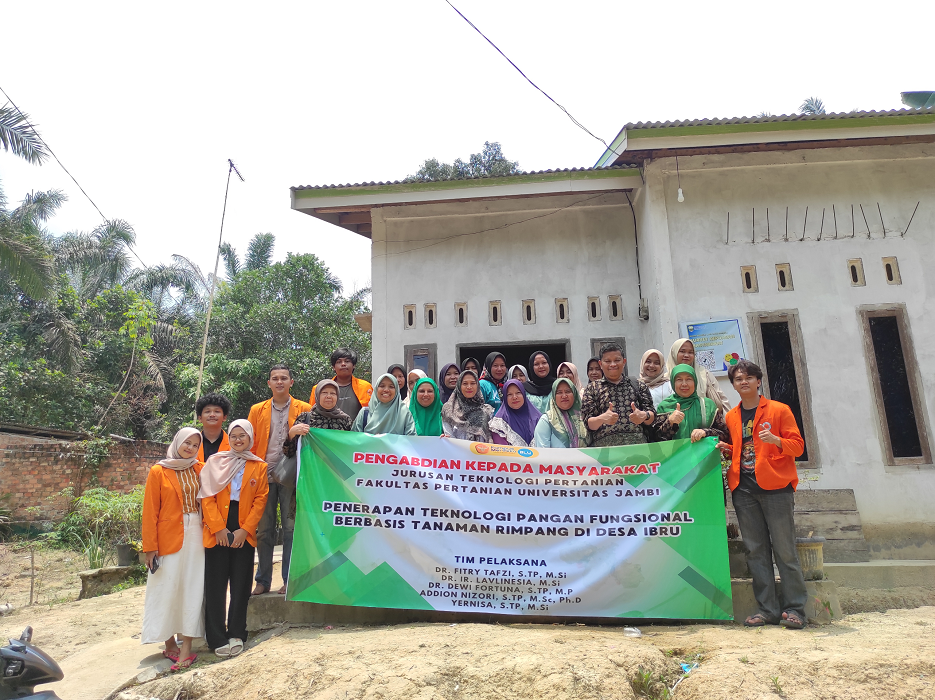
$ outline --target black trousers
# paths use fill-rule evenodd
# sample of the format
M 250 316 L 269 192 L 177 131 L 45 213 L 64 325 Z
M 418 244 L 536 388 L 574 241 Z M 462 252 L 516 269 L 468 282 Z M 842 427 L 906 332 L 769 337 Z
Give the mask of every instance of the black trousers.
M 216 546 L 205 549 L 205 636 L 208 647 L 213 650 L 227 644 L 230 638 L 247 639 L 246 620 L 254 570 L 255 548 L 245 541 L 241 548 Z M 239 529 L 239 502 L 231 501 L 226 527 L 232 532 Z M 230 588 L 230 601 L 225 621 L 224 607 L 227 596 L 228 584 Z

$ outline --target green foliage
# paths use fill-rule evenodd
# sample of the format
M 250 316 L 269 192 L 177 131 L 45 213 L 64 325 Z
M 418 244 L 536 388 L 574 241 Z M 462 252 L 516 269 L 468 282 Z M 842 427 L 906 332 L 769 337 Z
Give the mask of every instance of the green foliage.
M 76 497 L 72 489 L 67 489 L 60 494 L 71 499 L 69 512 L 51 533 L 53 541 L 58 545 L 86 551 L 91 542 L 112 553 L 117 543 L 127 543 L 142 539 L 141 524 L 143 500 L 145 489 L 141 484 L 127 494 L 116 493 L 104 488 L 93 488 Z
M 648 700 L 669 700 L 671 697 L 671 693 L 668 687 L 666 679 L 663 675 L 654 675 L 651 669 L 644 669 L 641 665 L 630 679 L 630 684 L 634 694 L 640 698 L 645 698 Z
M 821 99 L 816 97 L 809 97 L 803 101 L 799 108 L 800 112 L 807 115 L 821 115 L 826 114 L 826 109 Z
M 124 581 L 112 587 L 110 593 L 116 593 L 146 584 L 147 580 L 147 570 L 145 566 L 141 564 L 134 564 L 128 578 Z
M 520 172 L 518 162 L 508 160 L 503 154 L 499 142 L 491 142 L 485 141 L 483 150 L 479 153 L 471 154 L 467 163 L 458 157 L 453 164 L 443 163 L 434 158 L 427 159 L 415 174 L 405 178 L 405 182 L 428 182 L 444 180 L 455 180 L 482 177 L 494 177 L 513 174 Z
M 48 157 L 48 150 L 38 134 L 30 123 L 28 116 L 17 109 L 11 104 L 0 107 L 0 145 L 3 149 L 16 155 L 35 165 L 41 165 Z
M 785 694 L 782 687 L 778 676 L 770 676 L 769 679 L 771 683 L 774 692 L 781 696 Z

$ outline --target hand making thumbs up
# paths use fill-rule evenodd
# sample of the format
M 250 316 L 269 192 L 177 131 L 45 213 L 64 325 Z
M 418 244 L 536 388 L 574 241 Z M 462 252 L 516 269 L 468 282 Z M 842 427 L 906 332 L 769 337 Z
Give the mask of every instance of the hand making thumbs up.
M 607 411 L 602 414 L 602 418 L 604 425 L 613 425 L 617 423 L 619 419 L 619 415 L 614 411 L 614 406 L 611 402 Z
M 631 402 L 631 413 L 629 416 L 629 421 L 634 424 L 639 425 L 647 422 L 649 414 L 647 411 L 643 411 L 638 409 L 635 402 Z
M 669 414 L 668 420 L 671 424 L 676 425 L 680 424 L 685 418 L 685 414 L 681 411 L 680 407 L 680 403 L 677 403 L 676 409 Z

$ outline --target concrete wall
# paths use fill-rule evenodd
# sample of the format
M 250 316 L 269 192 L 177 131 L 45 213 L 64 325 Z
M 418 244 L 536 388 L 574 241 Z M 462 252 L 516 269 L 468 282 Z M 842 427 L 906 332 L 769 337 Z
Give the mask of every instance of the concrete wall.
M 891 146 L 678 158 L 685 203 L 678 204 L 675 159 L 654 161 L 646 167 L 647 197 L 655 202 L 656 188 L 663 187 L 665 212 L 674 279 L 673 294 L 661 294 L 661 314 L 683 322 L 740 317 L 748 350 L 752 348 L 745 319 L 747 312 L 798 309 L 820 450 L 820 478 L 816 488 L 853 488 L 867 532 L 889 532 L 894 539 L 912 529 L 929 531 L 935 519 L 935 471 L 932 466 L 896 467 L 883 465 L 883 447 L 857 312 L 860 304 L 905 303 L 924 386 L 925 420 L 930 439 L 935 398 L 935 329 L 929 321 L 933 305 L 927 273 L 935 261 L 935 145 Z M 865 287 L 851 287 L 846 262 L 849 258 L 862 258 L 867 282 Z M 741 265 L 756 265 L 760 293 L 742 294 Z M 887 285 L 881 257 L 897 256 L 903 284 Z M 778 291 L 775 264 L 791 263 L 794 291 Z M 901 237 L 919 201 L 908 235 Z M 730 245 L 727 241 L 727 212 L 730 216 Z M 788 239 L 786 243 L 786 206 L 789 212 Z M 770 243 L 766 243 L 768 207 Z M 806 205 L 809 219 L 803 235 Z M 825 222 L 818 241 L 823 209 Z M 852 228 L 851 204 L 857 220 Z
M 526 342 L 571 339 L 572 360 L 582 369 L 590 355 L 590 338 L 621 336 L 628 338 L 628 355 L 638 360 L 643 348 L 645 323 L 639 320 L 635 245 L 632 215 L 624 193 L 558 196 L 375 208 L 372 212 L 374 309 L 373 356 L 376 369 L 403 360 L 403 345 L 438 343 L 438 367 L 454 359 L 456 344 Z M 610 322 L 607 296 L 621 294 L 625 318 Z M 524 326 L 521 312 L 523 299 L 536 299 L 536 324 Z M 587 296 L 601 296 L 601 321 L 589 321 L 586 308 Z M 556 323 L 555 298 L 569 298 L 569 323 Z M 468 302 L 468 327 L 455 327 L 454 302 Z M 403 305 L 416 303 L 416 329 L 403 330 Z M 488 324 L 488 302 L 502 301 L 502 326 Z M 424 303 L 437 303 L 437 328 L 425 328 L 423 308 Z

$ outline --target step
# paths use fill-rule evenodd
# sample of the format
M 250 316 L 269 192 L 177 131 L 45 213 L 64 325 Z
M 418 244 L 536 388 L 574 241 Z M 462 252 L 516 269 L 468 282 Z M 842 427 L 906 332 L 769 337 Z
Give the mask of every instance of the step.
M 845 563 L 824 563 L 825 576 L 839 585 L 852 588 L 873 588 L 886 589 L 910 586 L 935 589 L 935 560 L 876 560 L 867 562 Z

